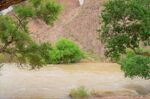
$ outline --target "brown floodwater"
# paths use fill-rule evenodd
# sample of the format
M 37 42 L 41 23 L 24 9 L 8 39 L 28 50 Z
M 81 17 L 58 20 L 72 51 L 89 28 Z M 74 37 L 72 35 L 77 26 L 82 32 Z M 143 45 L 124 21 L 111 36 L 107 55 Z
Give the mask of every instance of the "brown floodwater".
M 49 65 L 44 67 L 39 70 L 30 70 L 20 69 L 14 64 L 6 64 L 1 68 L 0 73 L 0 99 L 69 99 L 68 95 L 70 90 L 73 88 L 76 88 L 80 86 L 83 86 L 90 90 L 93 90 L 98 92 L 102 92 L 119 94 L 140 95 L 145 95 L 150 93 L 150 80 L 146 80 L 139 78 L 132 79 L 126 78 L 124 76 L 120 69 L 120 66 L 114 63 L 76 63 L 78 64 L 62 65 Z

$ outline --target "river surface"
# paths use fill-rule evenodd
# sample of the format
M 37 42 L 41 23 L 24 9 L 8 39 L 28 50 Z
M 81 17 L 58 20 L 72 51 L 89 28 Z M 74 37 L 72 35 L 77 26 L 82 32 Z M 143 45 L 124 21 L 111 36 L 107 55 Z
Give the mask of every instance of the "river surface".
M 125 78 L 122 73 L 120 69 L 120 66 L 114 63 L 77 63 L 79 64 L 61 65 L 52 65 L 46 66 L 42 68 L 39 70 L 29 70 L 21 69 L 17 68 L 15 64 L 6 64 L 1 68 L 0 73 L 0 99 L 69 99 L 68 95 L 70 90 L 73 88 L 76 88 L 80 86 L 83 86 L 89 89 L 89 90 L 93 90 L 101 92 L 112 92 L 120 94 L 120 93 L 134 95 L 142 95 L 149 94 L 150 92 L 150 80 L 146 80 L 138 78 L 134 79 Z

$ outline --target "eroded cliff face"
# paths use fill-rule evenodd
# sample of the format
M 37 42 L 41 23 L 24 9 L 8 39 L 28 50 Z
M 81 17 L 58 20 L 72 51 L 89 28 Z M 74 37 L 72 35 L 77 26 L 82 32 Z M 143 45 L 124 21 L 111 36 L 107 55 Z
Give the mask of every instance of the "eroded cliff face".
M 65 37 L 71 39 L 77 43 L 81 48 L 85 50 L 93 53 L 98 56 L 102 56 L 104 51 L 103 50 L 103 46 L 98 38 L 97 28 L 99 27 L 99 20 L 98 16 L 102 6 L 104 0 L 84 0 L 84 3 L 81 7 L 78 0 L 56 0 L 63 5 L 63 9 L 61 14 L 59 18 L 55 23 L 53 26 L 48 26 L 41 21 L 39 20 L 35 20 L 30 22 L 28 26 L 29 26 L 29 29 L 32 34 L 31 34 L 34 39 L 39 42 L 45 42 L 47 41 L 52 43 L 58 39 L 58 38 Z

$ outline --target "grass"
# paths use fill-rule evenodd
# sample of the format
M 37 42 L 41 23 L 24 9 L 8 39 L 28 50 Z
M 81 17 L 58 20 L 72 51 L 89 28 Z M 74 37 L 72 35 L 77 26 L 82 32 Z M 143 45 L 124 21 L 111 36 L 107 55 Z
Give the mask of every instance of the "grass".
M 86 99 L 90 96 L 90 92 L 84 87 L 82 86 L 77 88 L 71 89 L 69 96 L 73 99 Z

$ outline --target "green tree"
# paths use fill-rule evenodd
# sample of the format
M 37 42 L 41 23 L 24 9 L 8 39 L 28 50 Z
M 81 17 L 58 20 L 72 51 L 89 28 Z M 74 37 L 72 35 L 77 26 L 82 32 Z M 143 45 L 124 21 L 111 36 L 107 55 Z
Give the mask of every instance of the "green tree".
M 52 25 L 55 20 L 56 20 L 61 9 L 61 6 L 55 2 L 51 0 L 29 0 L 21 4 L 19 4 L 14 6 L 14 11 L 15 13 L 13 17 L 0 15 L 0 53 L 3 54 L 8 54 L 14 56 L 13 58 L 18 58 L 16 59 L 20 62 L 18 63 L 27 63 L 33 66 L 31 67 L 34 68 L 41 66 L 46 63 L 46 57 L 47 57 L 45 53 L 48 52 L 51 48 L 50 44 L 46 43 L 40 44 L 38 44 L 32 40 L 30 36 L 28 31 L 27 24 L 31 19 L 37 19 L 35 18 L 41 19 L 48 24 Z
M 100 30 L 99 29 L 100 34 L 100 38 L 103 42 L 105 46 L 106 51 L 105 55 L 109 57 L 114 60 L 118 60 L 120 56 L 120 55 L 125 53 L 126 48 L 130 48 L 134 50 L 140 47 L 139 44 L 140 42 L 144 42 L 146 46 L 147 45 L 150 45 L 150 4 L 150 0 L 109 0 L 109 1 L 105 3 L 104 8 L 102 11 L 101 16 L 102 22 Z
M 144 43 L 146 47 L 150 45 L 150 0 L 109 0 L 109 1 L 105 3 L 104 8 L 102 11 L 101 16 L 102 22 L 101 27 L 99 30 L 100 34 L 100 38 L 104 44 L 105 48 L 105 52 L 106 56 L 111 58 L 114 61 L 122 60 L 118 63 L 121 64 L 121 69 L 125 72 L 125 76 L 130 77 L 134 77 L 136 76 L 148 79 L 150 78 L 150 50 L 146 51 L 148 52 L 143 52 L 138 50 L 136 50 L 140 48 L 140 42 Z M 130 52 L 126 53 L 126 49 L 128 49 L 128 48 L 133 50 Z M 125 54 L 127 55 L 122 55 Z M 121 57 L 124 56 L 123 58 Z

